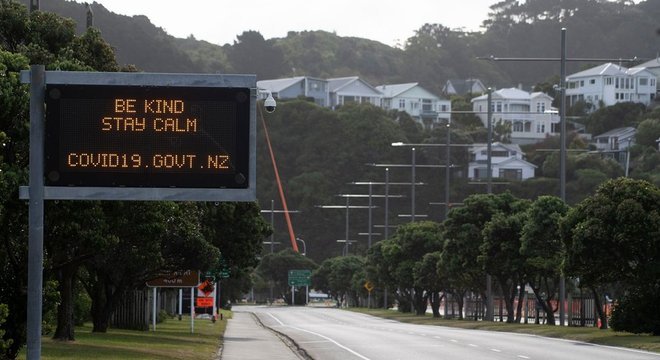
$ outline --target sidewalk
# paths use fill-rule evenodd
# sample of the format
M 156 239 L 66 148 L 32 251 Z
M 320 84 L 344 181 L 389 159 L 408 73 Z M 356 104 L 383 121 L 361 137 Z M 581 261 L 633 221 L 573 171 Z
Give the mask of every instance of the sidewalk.
M 274 360 L 298 360 L 303 359 L 295 353 L 278 337 L 271 331 L 263 327 L 254 317 L 251 313 L 243 312 L 234 312 L 232 319 L 228 320 L 227 328 L 224 335 L 223 347 L 220 359 L 225 360 L 261 360 L 265 359 Z

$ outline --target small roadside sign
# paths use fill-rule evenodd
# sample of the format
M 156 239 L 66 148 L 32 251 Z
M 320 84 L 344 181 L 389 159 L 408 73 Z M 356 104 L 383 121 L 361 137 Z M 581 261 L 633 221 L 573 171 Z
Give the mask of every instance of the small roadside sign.
M 213 307 L 213 297 L 198 297 L 196 300 L 196 306 L 199 307 Z
M 289 270 L 288 275 L 288 286 L 311 286 L 311 270 Z
M 146 285 L 150 287 L 192 287 L 196 286 L 199 282 L 199 272 L 191 270 L 187 270 L 183 271 L 178 271 L 159 274 L 159 276 L 146 282 Z
M 370 293 L 372 290 L 373 292 L 374 287 L 373 283 L 369 282 L 371 281 L 366 281 L 364 284 L 364 288 Z

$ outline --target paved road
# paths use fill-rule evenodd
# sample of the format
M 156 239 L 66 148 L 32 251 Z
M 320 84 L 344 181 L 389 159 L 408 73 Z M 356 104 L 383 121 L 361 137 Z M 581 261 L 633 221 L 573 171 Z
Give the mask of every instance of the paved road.
M 660 354 L 595 345 L 578 342 L 547 338 L 530 335 L 408 324 L 373 317 L 337 309 L 294 307 L 241 307 L 233 308 L 239 312 L 254 312 L 263 324 L 289 337 L 313 359 L 322 360 L 336 360 L 359 359 L 363 360 L 410 359 L 418 360 L 431 359 L 527 359 L 538 360 L 561 359 L 638 360 L 660 360 Z

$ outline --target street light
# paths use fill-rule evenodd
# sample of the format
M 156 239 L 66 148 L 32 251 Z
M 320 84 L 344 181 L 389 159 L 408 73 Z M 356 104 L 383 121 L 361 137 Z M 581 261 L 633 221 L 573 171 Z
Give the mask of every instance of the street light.
M 296 240 L 302 242 L 303 246 L 303 250 L 302 255 L 305 256 L 306 256 L 306 245 L 304 240 L 300 238 L 296 238 Z
M 342 251 L 342 255 L 348 254 L 348 246 L 356 240 L 349 240 L 349 209 L 363 209 L 372 208 L 369 206 L 364 206 L 350 205 L 350 197 L 365 197 L 365 195 L 349 194 L 341 194 L 337 196 L 346 198 L 346 206 L 338 205 L 317 205 L 316 207 L 323 209 L 346 209 L 345 222 L 345 239 L 337 240 L 338 243 L 345 243 L 344 248 Z
M 262 210 L 259 212 L 264 213 L 270 213 L 270 219 L 271 229 L 273 229 L 273 233 L 271 234 L 270 241 L 268 242 L 263 242 L 263 244 L 270 244 L 270 253 L 273 253 L 274 249 L 274 245 L 280 243 L 274 241 L 274 214 L 277 213 L 283 213 L 287 214 L 292 213 L 297 213 L 300 211 L 296 210 L 285 210 L 277 209 L 279 210 L 274 209 L 274 200 L 271 200 L 271 209 L 269 210 Z
M 385 198 L 385 216 L 387 222 L 388 206 L 388 202 L 390 197 L 399 198 L 403 197 L 400 195 L 389 195 L 388 181 L 384 182 L 373 182 L 369 181 L 367 182 L 353 182 L 349 184 L 356 185 L 368 185 L 369 192 L 368 196 L 369 200 L 368 207 L 369 205 L 368 225 L 368 229 L 369 229 L 367 233 L 359 233 L 359 235 L 364 235 L 368 236 L 368 248 L 371 248 L 372 242 L 372 235 L 381 235 L 378 233 L 373 233 L 372 230 L 373 227 L 372 222 L 372 208 L 376 208 L 372 204 L 372 198 Z M 386 185 L 385 195 L 373 194 L 372 189 L 373 185 Z M 386 168 L 386 173 L 388 170 Z

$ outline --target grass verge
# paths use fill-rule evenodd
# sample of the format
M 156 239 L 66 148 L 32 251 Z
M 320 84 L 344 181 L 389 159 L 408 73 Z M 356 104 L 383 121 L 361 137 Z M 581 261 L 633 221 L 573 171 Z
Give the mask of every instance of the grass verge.
M 42 360 L 80 359 L 113 360 L 127 359 L 136 360 L 165 359 L 180 360 L 213 359 L 221 344 L 228 318 L 231 318 L 231 312 L 222 310 L 224 320 L 213 322 L 209 320 L 196 319 L 194 323 L 194 332 L 191 334 L 191 327 L 190 316 L 184 316 L 181 321 L 175 318 L 169 318 L 164 322 L 156 325 L 156 331 L 144 331 L 109 329 L 107 333 L 92 333 L 91 323 L 75 329 L 75 341 L 68 342 L 56 341 L 48 337 L 42 337 Z M 22 355 L 19 359 L 25 359 L 25 350 Z
M 450 320 L 432 317 L 432 315 L 419 316 L 409 313 L 402 313 L 392 310 L 357 308 L 353 308 L 349 310 L 379 317 L 407 323 L 453 327 L 458 328 L 497 331 L 521 333 L 580 341 L 596 344 L 630 348 L 660 353 L 660 336 L 640 335 L 622 332 L 616 332 L 612 330 L 602 330 L 591 327 L 566 327 L 529 324 L 509 324 L 505 323 L 462 320 Z

